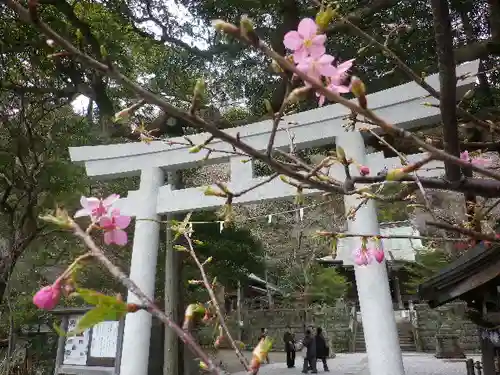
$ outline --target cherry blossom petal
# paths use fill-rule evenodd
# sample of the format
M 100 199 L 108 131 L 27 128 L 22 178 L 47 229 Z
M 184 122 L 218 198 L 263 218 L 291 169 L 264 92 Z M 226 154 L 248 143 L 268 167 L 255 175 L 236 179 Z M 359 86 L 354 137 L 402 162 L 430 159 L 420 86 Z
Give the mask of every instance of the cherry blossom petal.
M 482 158 L 473 158 L 471 161 L 471 162 L 473 165 L 482 166 L 487 166 L 491 163 L 490 162 L 488 159 Z
M 362 251 L 360 251 L 358 250 L 355 255 L 354 259 L 355 263 L 359 266 L 367 265 L 369 262 L 368 256 Z
M 113 232 L 115 231 L 108 231 L 104 233 L 104 243 L 107 245 L 109 245 L 114 242 L 114 237 Z
M 112 218 L 105 216 L 104 216 L 99 219 L 99 224 L 102 228 L 106 229 L 113 228 L 114 226 L 114 224 Z
M 124 229 L 128 227 L 131 221 L 131 217 L 129 216 L 123 216 L 119 215 L 121 216 L 114 216 L 115 224 L 118 228 Z
M 336 70 L 336 68 L 331 65 L 320 65 L 319 70 L 319 71 L 323 76 L 328 77 L 332 76 L 332 74 L 335 74 Z
M 112 231 L 113 235 L 113 242 L 118 245 L 121 246 L 123 246 L 127 244 L 127 240 L 128 240 L 126 232 L 120 229 L 115 229 L 117 230 Z
M 313 45 L 319 45 L 323 46 L 325 43 L 327 38 L 325 34 L 320 34 L 312 37 L 311 41 Z
M 352 60 L 348 60 L 338 65 L 337 68 L 338 74 L 340 75 L 348 71 L 352 66 L 355 59 L 350 59 Z
M 85 216 L 89 216 L 91 215 L 91 211 L 90 210 L 86 208 L 83 208 L 79 210 L 74 214 L 74 218 L 84 217 Z
M 317 34 L 318 28 L 318 27 L 314 20 L 310 18 L 305 18 L 300 21 L 300 22 L 298 26 L 298 33 L 305 39 L 311 39 Z
M 102 203 L 103 203 L 104 206 L 108 206 L 108 207 L 115 203 L 120 197 L 118 194 L 111 194 L 111 195 L 104 199 Z
M 336 91 L 339 93 L 348 93 L 350 92 L 350 88 L 348 86 L 338 85 L 340 86 L 336 86 Z
M 325 46 L 323 45 L 317 45 L 313 44 L 307 49 L 310 54 L 312 57 L 319 58 L 325 54 L 326 50 Z
M 324 54 L 318 58 L 317 61 L 320 64 L 324 65 L 328 64 L 332 64 L 334 60 L 334 57 L 330 55 L 326 54 Z
M 303 62 L 308 59 L 308 51 L 302 45 L 299 49 L 295 50 L 295 51 L 293 55 L 294 62 L 297 64 L 299 64 Z
M 297 31 L 293 30 L 285 34 L 283 42 L 285 47 L 289 49 L 294 51 L 298 49 L 302 46 L 303 46 L 304 41 L 300 34 Z
M 85 208 L 86 207 L 88 206 L 88 198 L 84 196 L 81 196 L 80 201 L 80 205 Z M 91 197 L 90 199 L 92 199 Z
M 310 58 L 306 58 L 299 62 L 296 67 L 297 67 L 298 70 L 304 73 L 307 73 L 311 68 L 312 67 L 311 60 Z

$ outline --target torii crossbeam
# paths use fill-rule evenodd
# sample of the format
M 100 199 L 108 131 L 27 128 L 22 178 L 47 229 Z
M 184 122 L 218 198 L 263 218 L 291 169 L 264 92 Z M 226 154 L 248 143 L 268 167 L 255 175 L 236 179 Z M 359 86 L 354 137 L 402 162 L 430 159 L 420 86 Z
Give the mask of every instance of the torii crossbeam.
M 124 213 L 134 216 L 138 219 L 157 219 L 163 214 L 214 208 L 223 204 L 225 200 L 203 195 L 203 189 L 197 188 L 173 190 L 165 182 L 165 171 L 179 170 L 204 165 L 231 162 L 230 188 L 237 191 L 254 185 L 261 180 L 253 177 L 253 167 L 251 163 L 242 163 L 240 156 L 232 156 L 222 152 L 212 152 L 208 161 L 203 161 L 204 155 L 189 153 L 188 147 L 176 145 L 170 146 L 160 141 L 149 144 L 131 143 L 70 148 L 70 155 L 73 162 L 83 163 L 89 176 L 102 180 L 126 176 L 141 175 L 140 189 L 131 192 L 119 203 Z M 356 268 L 355 272 L 369 364 L 370 374 L 400 375 L 404 373 L 385 263 Z M 396 158 L 384 159 L 382 152 L 366 155 L 364 142 L 360 132 L 346 132 L 343 127 L 344 117 L 350 113 L 345 107 L 335 104 L 285 117 L 284 121 L 290 124 L 289 131 L 293 133 L 295 146 L 300 149 L 328 144 L 335 142 L 346 150 L 347 156 L 359 163 L 369 166 L 372 171 L 380 170 L 384 167 L 399 167 L 401 162 Z M 399 127 L 409 129 L 437 123 L 440 119 L 440 110 L 435 107 L 422 105 L 424 101 L 437 104 L 437 100 L 426 98 L 427 93 L 413 81 L 393 88 L 368 95 L 368 104 L 379 116 Z M 131 279 L 150 297 L 154 297 L 154 286 L 160 228 L 158 222 L 150 220 L 136 220 L 130 274 Z M 148 312 L 141 312 L 127 315 L 122 353 L 121 375 L 147 375 L 151 319 Z M 295 196 L 296 190 L 278 179 L 236 199 L 234 203 L 250 203 Z M 266 149 L 273 122 L 269 120 L 227 130 L 232 135 L 239 133 L 240 139 L 258 150 Z M 371 201 L 358 210 L 355 220 L 348 220 L 348 229 L 350 233 L 371 234 L 379 233 L 375 202 Z M 461 98 L 474 84 L 479 60 L 456 67 L 458 76 L 471 75 L 458 81 L 457 94 Z M 289 146 L 289 137 L 286 129 L 281 129 L 276 133 L 275 147 L 284 148 Z M 433 161 L 426 170 L 418 173 L 423 176 L 436 176 L 442 174 L 442 163 Z M 223 151 L 231 151 L 233 147 L 221 141 L 214 141 L 210 147 Z M 431 75 L 425 81 L 439 91 L 439 75 Z M 356 196 L 345 196 L 346 211 L 358 203 Z M 210 136 L 205 133 L 191 136 L 191 140 L 196 144 L 200 144 Z M 332 176 L 341 180 L 345 177 L 342 168 L 332 169 Z M 349 238 L 352 250 L 360 246 L 360 238 Z M 127 299 L 131 302 L 137 302 L 137 297 L 130 293 Z M 409 155 L 410 160 L 418 160 L 423 155 Z M 351 175 L 358 175 L 358 171 L 352 168 Z M 165 306 L 168 314 L 172 306 Z M 305 194 L 316 193 L 310 189 Z M 183 138 L 172 140 L 182 142 Z

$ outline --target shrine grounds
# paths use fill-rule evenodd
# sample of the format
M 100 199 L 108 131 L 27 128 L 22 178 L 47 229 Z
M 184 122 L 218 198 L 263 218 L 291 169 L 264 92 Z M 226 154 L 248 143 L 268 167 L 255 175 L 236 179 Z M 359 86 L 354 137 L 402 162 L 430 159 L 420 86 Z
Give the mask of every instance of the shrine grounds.
M 466 375 L 465 360 L 448 360 L 436 359 L 432 353 L 403 353 L 403 358 L 406 375 Z M 366 353 L 342 353 L 336 355 L 334 359 L 329 359 L 328 363 L 331 375 L 369 375 L 368 364 Z M 294 369 L 287 369 L 285 362 L 285 353 L 277 352 L 271 352 L 270 357 L 271 363 L 262 367 L 259 372 L 259 375 L 297 375 L 301 374 L 301 368 L 303 361 L 301 353 L 297 353 L 296 366 Z M 219 359 L 223 361 L 226 370 L 233 374 L 242 375 L 246 375 L 234 352 L 229 350 L 222 350 L 219 354 Z M 476 361 L 481 359 L 479 355 L 472 355 L 467 358 L 472 358 Z M 318 373 L 323 373 L 322 364 L 318 362 Z M 247 358 L 251 357 L 251 352 L 244 352 Z

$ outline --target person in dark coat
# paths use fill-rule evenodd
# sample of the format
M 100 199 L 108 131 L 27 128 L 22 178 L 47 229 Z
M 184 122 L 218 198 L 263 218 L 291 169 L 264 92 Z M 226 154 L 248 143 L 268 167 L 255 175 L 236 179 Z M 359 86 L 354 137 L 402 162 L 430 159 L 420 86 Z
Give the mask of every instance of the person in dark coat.
M 316 340 L 312 335 L 311 330 L 308 329 L 303 340 L 303 345 L 306 349 L 306 354 L 304 358 L 304 361 L 302 373 L 308 373 L 309 368 L 311 369 L 313 374 L 317 374 L 316 363 Z
M 316 333 L 315 339 L 316 345 L 316 357 L 322 361 L 323 365 L 324 371 L 327 372 L 329 371 L 327 363 L 327 359 L 329 356 L 329 348 L 323 335 L 323 333 L 322 328 L 318 327 Z
M 286 357 L 287 367 L 290 368 L 294 368 L 295 366 L 295 357 L 296 353 L 295 342 L 295 338 L 291 331 L 291 327 L 287 326 L 286 331 L 283 338 L 286 353 Z

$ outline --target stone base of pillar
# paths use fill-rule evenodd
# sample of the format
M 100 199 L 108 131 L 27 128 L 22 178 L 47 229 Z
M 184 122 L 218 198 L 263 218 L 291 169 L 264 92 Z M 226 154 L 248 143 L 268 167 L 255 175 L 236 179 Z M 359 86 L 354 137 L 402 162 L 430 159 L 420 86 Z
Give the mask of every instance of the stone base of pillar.
M 467 358 L 463 351 L 459 344 L 459 337 L 454 335 L 436 335 L 436 350 L 435 357 L 441 359 L 460 359 Z

